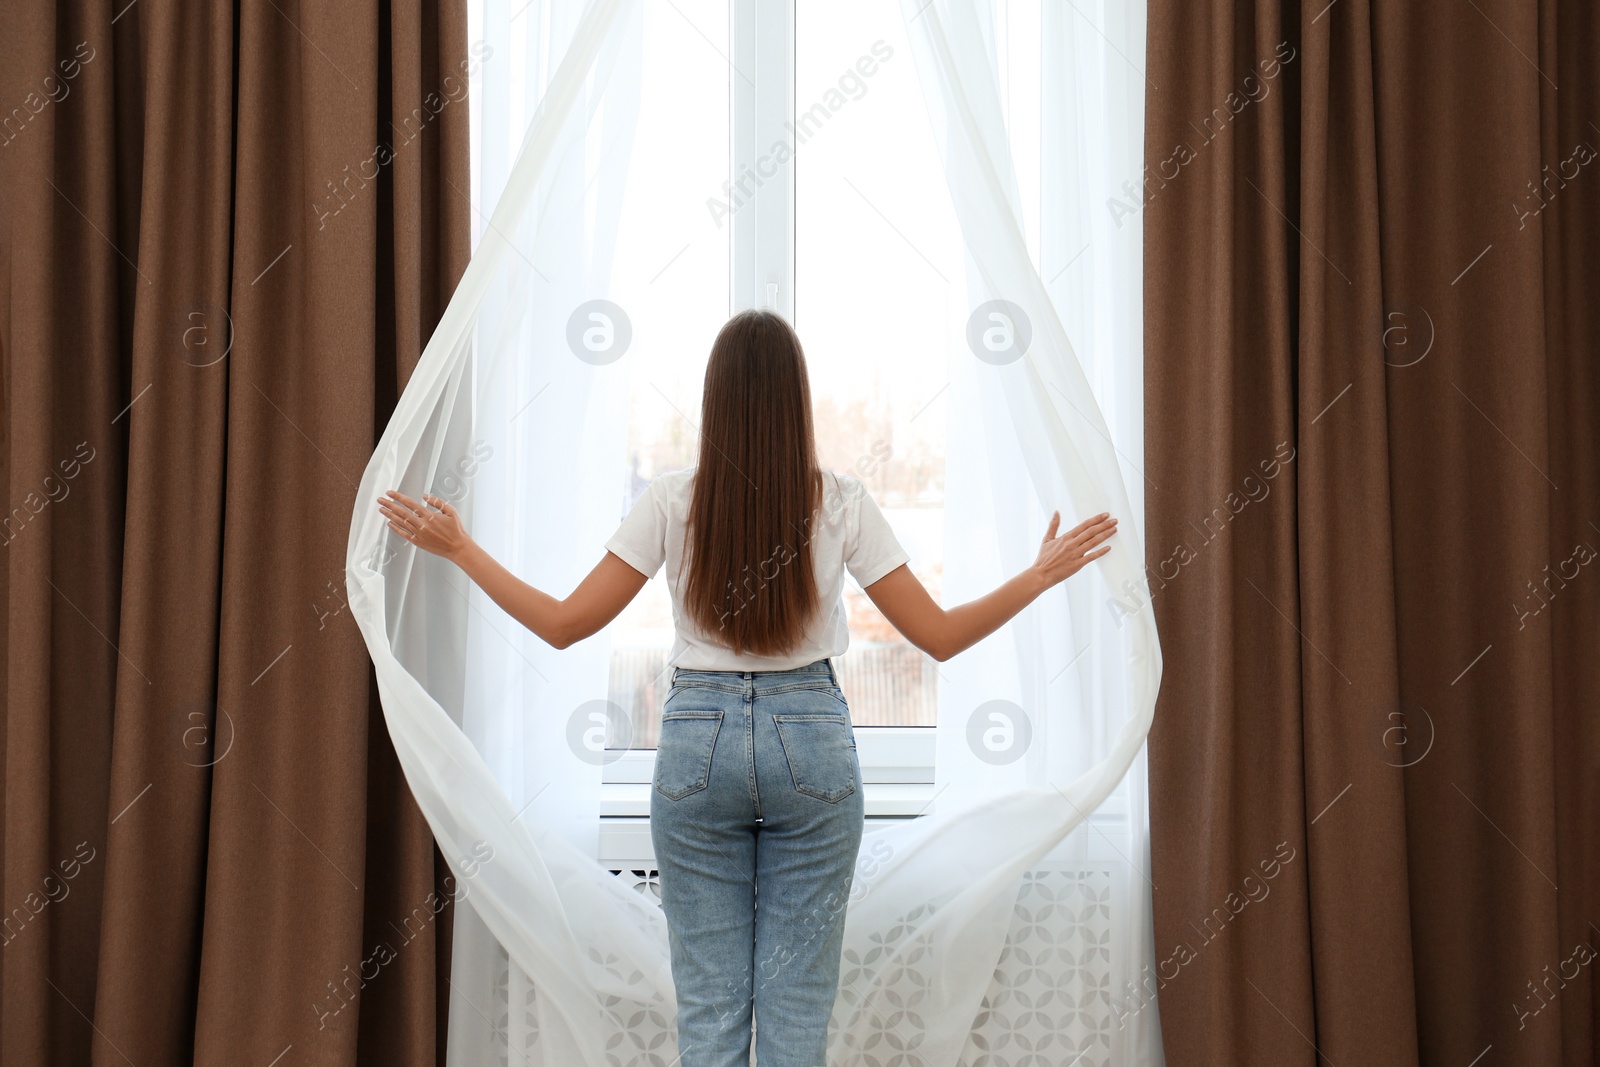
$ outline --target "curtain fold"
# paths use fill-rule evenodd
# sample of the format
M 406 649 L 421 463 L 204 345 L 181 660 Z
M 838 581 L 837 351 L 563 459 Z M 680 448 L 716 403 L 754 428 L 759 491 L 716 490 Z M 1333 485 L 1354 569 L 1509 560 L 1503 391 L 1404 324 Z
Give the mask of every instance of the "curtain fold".
M 1588 565 L 1600 543 L 1594 427 L 1600 423 L 1600 381 L 1595 374 L 1600 84 L 1592 62 L 1600 37 L 1594 6 L 1558 1 L 1421 8 L 1364 3 L 1162 3 L 1150 4 L 1145 175 L 1129 208 L 1146 213 L 1146 445 L 1151 481 L 1146 567 L 1169 656 L 1150 752 L 1157 971 L 1165 1044 L 1173 1064 L 1453 1063 L 1590 1064 L 1596 1054 L 1595 901 L 1600 890 L 1600 742 L 1593 713 L 1600 606 Z
M 470 449 L 444 486 L 450 499 L 470 507 L 477 539 L 496 558 L 545 589 L 572 588 L 593 564 L 594 549 L 615 531 L 627 427 L 627 399 L 622 380 L 577 359 L 529 359 L 527 352 L 566 334 L 566 311 L 607 290 L 614 272 L 624 184 L 640 114 L 643 7 L 619 11 L 614 32 L 606 36 L 560 134 L 560 161 L 539 181 L 528 223 L 504 230 L 516 273 L 496 279 L 477 312 L 494 325 L 492 339 L 473 363 Z M 463 640 L 464 675 L 460 725 L 526 820 L 536 818 L 583 853 L 598 854 L 601 752 L 590 762 L 570 759 L 567 716 L 530 714 L 528 708 L 592 709 L 602 732 L 623 722 L 606 703 L 611 652 L 609 634 L 558 652 L 489 605 L 470 612 Z M 542 1055 L 551 1063 L 578 1062 L 578 1054 L 567 1050 L 555 1002 L 493 936 L 470 903 L 456 914 L 450 1062 L 467 1067 L 517 1053 Z M 476 102 L 479 152 L 473 199 L 492 208 L 505 190 L 523 133 L 556 71 L 545 52 L 559 59 L 582 24 L 577 4 L 535 4 L 525 10 L 519 2 L 486 6 L 485 33 L 509 45 L 486 65 Z M 467 595 L 468 582 L 457 575 L 450 580 Z M 604 163 L 592 176 L 584 167 L 597 159 Z M 479 245 L 492 231 L 480 220 Z
M 453 878 L 441 864 L 376 717 L 370 671 L 345 601 L 339 547 L 359 469 L 468 258 L 470 204 L 449 192 L 467 173 L 465 6 L 450 3 L 208 6 L 42 3 L 8 11 L 0 78 L 0 173 L 3 179 L 4 526 L 5 692 L 0 1059 L 7 1063 L 266 1063 L 281 1055 L 317 1062 L 434 1063 L 443 1057 L 442 960 L 447 966 Z
M 587 656 L 540 651 L 449 565 L 389 536 L 370 499 L 388 487 L 452 496 L 474 534 L 526 556 L 528 578 L 560 592 L 598 558 L 600 516 L 618 514 L 605 467 L 625 486 L 623 456 L 603 451 L 614 413 L 590 410 L 595 399 L 613 395 L 651 349 L 696 340 L 655 335 L 640 315 L 628 351 L 600 360 L 574 339 L 572 323 L 604 301 L 610 326 L 644 301 L 651 274 L 608 259 L 612 225 L 619 243 L 631 235 L 609 198 L 629 166 L 629 120 L 641 90 L 630 56 L 641 5 L 621 0 L 538 7 L 525 27 L 543 92 L 471 261 L 366 469 L 351 520 L 346 569 L 351 609 L 369 645 L 395 750 L 446 859 L 470 890 L 457 1001 L 452 1010 L 452 1061 L 499 1055 L 531 1064 L 671 1063 L 675 1014 L 664 922 L 655 904 L 601 867 L 590 844 L 600 768 L 582 741 L 584 702 L 606 696 Z M 1109 981 L 1132 981 L 1145 954 L 1143 839 L 1122 796 L 1121 867 L 1084 823 L 1120 785 L 1142 749 L 1160 674 L 1160 651 L 1139 570 L 1138 525 L 1107 424 L 1026 240 L 993 54 L 984 45 L 989 8 L 966 1 L 903 8 L 969 255 L 967 295 L 947 349 L 952 393 L 981 398 L 965 428 L 994 476 L 963 489 L 984 511 L 965 525 L 973 566 L 1019 568 L 1031 560 L 1051 509 L 1078 516 L 1111 510 L 1125 526 L 1103 564 L 1045 599 L 980 658 L 952 665 L 941 703 L 939 790 L 925 817 L 871 830 L 846 911 L 845 967 L 830 1040 L 835 1059 L 864 1067 L 908 1059 L 949 1067 L 984 1052 L 984 1041 L 1038 1040 L 1037 1053 L 1105 1064 L 1158 1063 L 1153 1008 L 1113 1028 L 1109 989 L 1062 976 L 1040 995 L 1037 1038 L 986 999 L 1008 961 L 1037 949 L 1006 940 L 1018 911 L 1048 915 L 1054 876 L 1070 882 L 1082 869 L 1050 855 L 1063 844 L 1140 887 L 1094 885 L 1084 913 L 1097 921 L 1113 910 L 1118 950 Z M 1027 706 L 1034 744 L 1007 766 L 984 759 L 970 735 L 975 710 L 987 699 Z M 984 360 L 970 345 L 968 328 L 995 299 L 1014 302 L 1030 338 L 1006 359 Z M 1041 950 L 1040 969 L 1068 971 L 1075 952 L 1099 962 L 1112 951 L 1089 938 Z M 507 442 L 479 465 L 463 467 L 477 442 Z M 570 482 L 565 465 L 601 471 L 601 483 Z M 1077 652 L 1102 646 L 1069 677 Z M 571 244 L 575 216 L 585 243 Z

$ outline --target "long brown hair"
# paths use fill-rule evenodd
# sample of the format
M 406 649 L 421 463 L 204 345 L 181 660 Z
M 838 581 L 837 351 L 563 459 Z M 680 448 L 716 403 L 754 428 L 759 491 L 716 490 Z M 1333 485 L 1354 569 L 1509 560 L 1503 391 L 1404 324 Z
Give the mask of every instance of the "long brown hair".
M 699 452 L 686 531 L 687 579 L 684 588 L 684 608 L 701 632 L 741 654 L 778 655 L 798 645 L 819 605 L 810 545 L 813 519 L 821 503 L 822 483 L 815 445 L 809 382 L 801 343 L 789 323 L 774 310 L 754 309 L 735 314 L 719 332 L 711 350 L 704 383 Z

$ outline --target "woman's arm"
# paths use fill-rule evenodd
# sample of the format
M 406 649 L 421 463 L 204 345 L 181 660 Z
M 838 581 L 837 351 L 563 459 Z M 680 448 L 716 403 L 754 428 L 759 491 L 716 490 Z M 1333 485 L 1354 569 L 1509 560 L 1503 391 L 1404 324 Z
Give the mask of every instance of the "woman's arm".
M 440 498 L 424 495 L 432 510 L 393 490 L 377 502 L 391 529 L 415 545 L 455 562 L 483 591 L 517 621 L 555 648 L 563 649 L 596 633 L 615 618 L 647 582 L 647 577 L 609 551 L 565 600 L 557 599 L 520 580 L 467 535 L 453 506 Z
M 1104 513 L 1087 520 L 1061 536 L 1057 536 L 1061 516 L 1055 512 L 1035 563 L 984 596 L 947 610 L 938 606 L 905 564 L 900 566 L 864 590 L 889 622 L 914 645 L 939 661 L 947 660 L 997 630 L 1050 587 L 1058 583 L 1110 550 L 1109 544 L 1095 549 L 1115 533 L 1117 520 Z

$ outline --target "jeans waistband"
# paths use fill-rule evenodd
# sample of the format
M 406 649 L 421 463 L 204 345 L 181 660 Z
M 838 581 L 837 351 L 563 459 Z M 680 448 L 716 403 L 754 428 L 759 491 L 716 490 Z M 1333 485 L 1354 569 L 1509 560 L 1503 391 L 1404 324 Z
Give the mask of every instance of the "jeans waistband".
M 809 664 L 784 670 L 768 671 L 717 671 L 675 667 L 671 677 L 671 684 L 677 685 L 681 679 L 696 678 L 741 686 L 753 682 L 766 683 L 781 682 L 789 679 L 800 680 L 813 676 L 825 677 L 830 684 L 837 685 L 837 677 L 830 659 L 820 659 Z

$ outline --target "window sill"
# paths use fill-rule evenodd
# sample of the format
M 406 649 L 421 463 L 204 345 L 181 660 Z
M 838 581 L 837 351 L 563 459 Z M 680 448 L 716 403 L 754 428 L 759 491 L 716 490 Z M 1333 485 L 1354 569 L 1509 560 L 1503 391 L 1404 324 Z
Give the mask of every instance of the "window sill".
M 856 727 L 858 757 L 864 779 L 869 785 L 882 783 L 931 785 L 934 780 L 935 729 L 926 727 Z M 637 749 L 620 753 L 602 768 L 602 780 L 608 790 L 613 785 L 630 784 L 650 784 L 653 780 L 655 753 L 654 749 Z
M 870 783 L 865 784 L 866 818 L 908 818 L 927 813 L 935 791 L 933 783 Z M 601 787 L 601 815 L 603 819 L 648 819 L 652 786 L 647 783 L 607 783 Z

